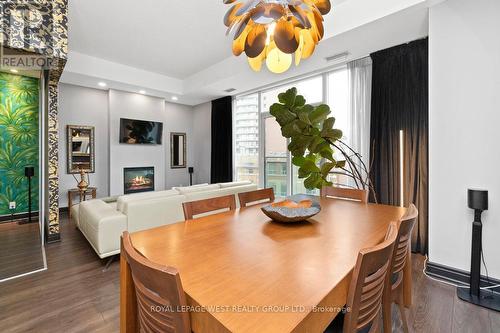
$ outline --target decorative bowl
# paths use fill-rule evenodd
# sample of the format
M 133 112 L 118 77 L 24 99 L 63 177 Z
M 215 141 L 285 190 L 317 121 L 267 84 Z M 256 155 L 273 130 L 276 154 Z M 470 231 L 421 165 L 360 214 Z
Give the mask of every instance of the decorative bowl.
M 306 196 L 294 196 L 283 201 L 272 203 L 261 208 L 264 214 L 276 222 L 289 223 L 300 222 L 312 217 L 320 212 L 321 208 L 318 202 Z

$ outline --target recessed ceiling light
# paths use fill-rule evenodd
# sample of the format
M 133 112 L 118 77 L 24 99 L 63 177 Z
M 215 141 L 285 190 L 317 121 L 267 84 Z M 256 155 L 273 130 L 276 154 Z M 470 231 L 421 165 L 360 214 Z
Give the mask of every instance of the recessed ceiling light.
M 146 94 L 146 91 L 144 90 L 140 90 L 139 93 L 142 94 Z
M 104 82 L 100 82 L 97 84 L 101 87 L 105 87 L 108 85 Z
M 177 96 L 173 96 L 170 98 L 174 101 L 177 101 L 178 99 L 178 97 Z
M 14 73 L 18 73 L 18 70 L 16 69 L 10 69 L 10 72 Z

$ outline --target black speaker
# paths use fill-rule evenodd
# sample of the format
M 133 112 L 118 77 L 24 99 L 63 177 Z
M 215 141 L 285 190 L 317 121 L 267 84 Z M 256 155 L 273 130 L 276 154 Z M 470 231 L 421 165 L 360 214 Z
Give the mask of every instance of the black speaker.
M 488 191 L 486 190 L 472 189 L 468 189 L 468 207 L 475 210 L 479 210 L 483 211 L 488 210 Z
M 488 292 L 482 292 L 480 285 L 481 283 L 481 274 L 482 240 L 482 225 L 481 216 L 483 211 L 488 210 L 488 191 L 484 190 L 468 189 L 468 207 L 474 210 L 474 219 L 472 227 L 471 269 L 470 270 L 470 277 L 469 288 L 459 287 L 457 289 L 457 296 L 461 299 L 467 302 L 497 311 L 500 311 L 500 295 Z
M 192 178 L 194 170 L 194 168 L 192 167 L 188 167 L 188 171 L 190 176 L 190 186 L 194 185 L 193 184 Z
M 27 177 L 28 183 L 28 221 L 26 222 L 20 222 L 20 224 L 36 222 L 32 218 L 32 191 L 31 180 L 33 176 L 34 178 L 34 167 L 30 166 L 26 166 L 28 167 L 25 167 L 25 177 Z
M 25 176 L 28 177 L 33 177 L 34 175 L 34 167 L 25 167 Z

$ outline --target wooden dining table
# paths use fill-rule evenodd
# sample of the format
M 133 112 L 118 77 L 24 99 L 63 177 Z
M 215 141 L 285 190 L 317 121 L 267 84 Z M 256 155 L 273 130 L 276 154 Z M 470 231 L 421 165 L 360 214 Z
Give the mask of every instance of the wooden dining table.
M 390 222 L 398 220 L 405 212 L 405 208 L 375 204 L 366 204 L 338 199 L 318 198 L 322 208 L 321 212 L 306 222 L 283 224 L 273 222 L 263 213 L 258 205 L 138 232 L 131 234 L 132 243 L 137 250 L 150 261 L 178 269 L 189 307 L 192 330 L 196 333 L 209 332 L 323 332 L 346 303 L 350 280 L 359 250 L 376 245 L 383 240 Z M 121 256 L 121 332 L 136 332 L 136 307 L 134 287 L 129 266 Z M 411 302 L 411 281 L 409 260 L 405 272 L 405 305 L 409 306 Z

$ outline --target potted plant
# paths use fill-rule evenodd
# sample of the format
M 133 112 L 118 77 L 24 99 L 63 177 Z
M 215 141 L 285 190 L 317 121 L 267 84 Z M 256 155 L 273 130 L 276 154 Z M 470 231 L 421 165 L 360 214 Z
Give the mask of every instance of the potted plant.
M 275 117 L 281 128 L 282 135 L 289 140 L 288 149 L 292 156 L 292 164 L 298 167 L 298 177 L 304 180 L 304 186 L 308 189 L 320 189 L 324 186 L 340 185 L 370 190 L 375 199 L 375 194 L 369 175 L 369 171 L 360 154 L 356 152 L 342 140 L 343 132 L 339 129 L 334 128 L 335 118 L 330 116 L 331 112 L 330 107 L 325 104 L 315 106 L 307 104 L 305 98 L 297 93 L 297 88 L 292 88 L 278 95 L 279 103 L 273 104 L 270 108 L 271 115 Z M 342 184 L 335 184 L 327 179 L 330 174 L 343 175 L 351 179 L 354 185 Z

